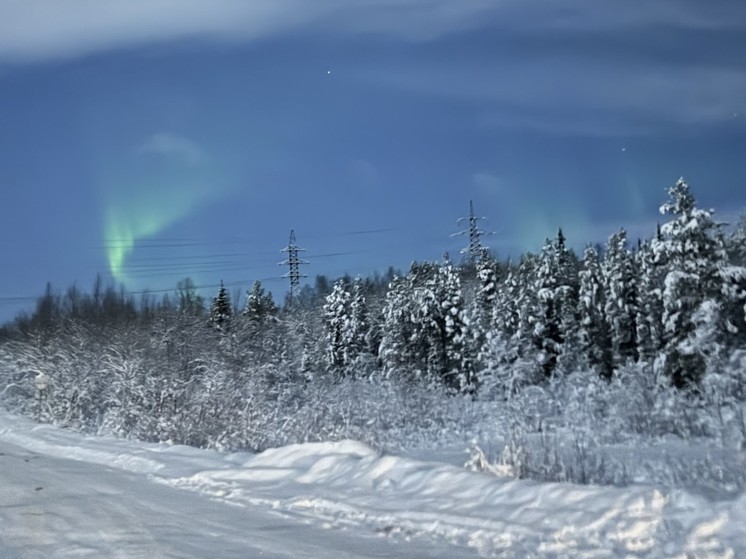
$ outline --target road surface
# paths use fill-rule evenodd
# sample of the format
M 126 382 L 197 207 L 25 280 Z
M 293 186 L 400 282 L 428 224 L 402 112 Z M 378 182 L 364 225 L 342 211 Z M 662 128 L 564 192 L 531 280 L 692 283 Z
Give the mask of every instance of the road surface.
M 4 559 L 95 558 L 212 558 L 226 559 L 233 558 L 446 558 L 478 557 L 476 550 L 422 541 L 407 542 L 360 530 L 330 530 L 287 514 L 211 500 L 208 496 L 158 483 L 147 476 L 108 468 L 104 466 L 31 452 L 0 441 L 0 556 Z

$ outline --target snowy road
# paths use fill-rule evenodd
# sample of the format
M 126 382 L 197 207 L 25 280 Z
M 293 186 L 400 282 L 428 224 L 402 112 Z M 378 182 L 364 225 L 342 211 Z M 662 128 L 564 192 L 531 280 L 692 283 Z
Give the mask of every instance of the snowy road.
M 272 511 L 243 507 L 212 500 L 198 493 L 176 489 L 150 480 L 142 474 L 124 472 L 93 464 L 35 453 L 6 443 L 0 443 L 0 556 L 4 559 L 21 559 L 82 557 L 109 558 L 297 558 L 476 557 L 476 551 L 420 542 L 397 542 L 372 533 L 326 530 Z
M 293 445 L 256 454 L 246 453 L 225 454 L 194 448 L 84 436 L 0 412 L 0 559 L 73 558 L 342 558 L 399 558 L 602 559 L 606 558 L 737 559 L 746 555 L 746 494 L 718 501 L 685 491 L 640 484 L 621 488 L 509 480 L 472 472 L 441 462 L 378 454 L 364 444 L 352 441 Z

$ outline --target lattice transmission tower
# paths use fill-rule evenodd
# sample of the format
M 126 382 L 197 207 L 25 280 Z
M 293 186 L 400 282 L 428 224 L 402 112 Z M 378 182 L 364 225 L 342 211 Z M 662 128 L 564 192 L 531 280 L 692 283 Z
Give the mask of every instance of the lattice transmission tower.
M 289 293 L 291 298 L 295 296 L 300 286 L 300 279 L 308 276 L 300 273 L 300 265 L 304 265 L 310 262 L 299 258 L 299 252 L 303 252 L 306 250 L 296 245 L 297 243 L 294 230 L 291 230 L 288 246 L 280 250 L 288 254 L 288 258 L 279 263 L 279 265 L 289 265 L 289 272 L 282 276 L 290 279 L 290 291 Z
M 479 217 L 475 215 L 473 201 L 470 200 L 470 210 L 469 217 L 462 217 L 457 220 L 458 225 L 468 220 L 468 228 L 451 235 L 451 237 L 466 235 L 468 234 L 469 238 L 469 245 L 460 250 L 460 254 L 464 254 L 470 264 L 475 264 L 489 255 L 489 247 L 482 244 L 481 240 L 482 236 L 495 234 L 494 233 L 482 230 L 479 226 L 479 221 L 486 220 L 486 217 Z

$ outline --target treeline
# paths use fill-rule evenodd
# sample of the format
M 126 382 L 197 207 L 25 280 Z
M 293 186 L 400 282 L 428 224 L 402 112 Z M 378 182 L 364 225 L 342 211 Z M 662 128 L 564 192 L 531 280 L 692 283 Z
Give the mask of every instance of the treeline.
M 168 439 L 202 446 L 261 448 L 283 431 L 294 441 L 309 425 L 335 414 L 349 426 L 357 421 L 385 421 L 374 414 L 343 412 L 340 404 L 324 411 L 311 396 L 316 391 L 328 391 L 350 378 L 464 394 L 471 398 L 509 399 L 527 385 L 541 385 L 579 370 L 610 382 L 621 369 L 634 365 L 651 379 L 696 394 L 710 378 L 724 398 L 744 400 L 743 372 L 727 364 L 739 350 L 746 350 L 746 222 L 727 234 L 709 211 L 698 208 L 686 182 L 680 180 L 668 190 L 670 200 L 660 208 L 667 219 L 653 238 L 630 244 L 624 229 L 611 235 L 605 247 L 588 246 L 580 258 L 569 248 L 561 231 L 536 254 L 524 254 L 518 262 L 499 262 L 489 256 L 458 266 L 448 261 L 414 263 L 405 275 L 391 270 L 382 277 L 330 281 L 324 276 L 281 305 L 256 281 L 239 307 L 223 286 L 210 303 L 202 300 L 190 280 L 181 281 L 174 293 L 160 298 L 149 295 L 137 297 L 97 282 L 90 294 L 72 288 L 58 295 L 49 286 L 33 313 L 4 328 L 0 356 L 4 399 L 29 412 L 35 407 L 32 377 L 42 371 L 53 380 L 41 411 L 46 418 L 70 425 L 152 440 Z M 323 437 L 323 426 L 313 435 Z
M 359 355 L 374 354 L 386 375 L 410 375 L 439 379 L 456 390 L 472 392 L 485 385 L 512 392 L 522 385 L 535 384 L 580 369 L 591 369 L 606 380 L 627 363 L 647 363 L 652 374 L 662 375 L 678 388 L 697 388 L 708 370 L 721 366 L 737 348 L 746 349 L 746 229 L 744 222 L 728 237 L 709 211 L 698 209 L 686 182 L 679 180 L 668 192 L 671 198 L 660 210 L 671 219 L 660 227 L 655 237 L 630 247 L 625 230 L 612 234 L 604 250 L 589 245 L 580 260 L 567 246 L 561 229 L 555 239 L 547 241 L 540 254 L 525 254 L 518 263 L 502 266 L 487 257 L 476 263 L 473 279 L 447 262 L 414 264 L 408 274 L 391 282 L 382 309 L 370 323 L 360 285 L 337 282 L 323 309 L 327 366 L 337 371 L 356 371 Z

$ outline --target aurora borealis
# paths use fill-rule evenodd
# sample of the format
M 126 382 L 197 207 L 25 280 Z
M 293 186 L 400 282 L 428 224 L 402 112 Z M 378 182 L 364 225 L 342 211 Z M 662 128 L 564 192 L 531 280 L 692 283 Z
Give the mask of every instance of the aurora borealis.
M 175 187 L 165 188 L 159 184 L 151 185 L 146 183 L 142 186 L 137 185 L 129 190 L 130 196 L 118 203 L 112 203 L 105 215 L 105 238 L 109 265 L 112 276 L 118 281 L 126 282 L 125 267 L 126 256 L 133 251 L 138 240 L 151 238 L 167 228 L 175 222 L 188 216 L 204 198 L 200 190 L 185 183 L 180 184 L 184 190 Z M 183 196 L 186 191 L 189 196 Z
M 505 257 L 537 249 L 560 225 L 576 250 L 625 226 L 633 238 L 654 230 L 665 188 L 683 174 L 703 204 L 727 219 L 746 209 L 746 6 L 735 0 L 710 4 L 695 0 L 631 1 L 598 5 L 583 1 L 444 0 L 286 1 L 182 0 L 176 13 L 173 2 L 134 0 L 115 10 L 113 0 L 32 1 L 0 4 L 0 241 L 4 262 L 0 279 L 0 315 L 7 317 L 28 305 L 48 281 L 60 289 L 74 283 L 86 289 L 98 274 L 133 291 L 170 289 L 185 275 L 208 287 L 223 281 L 238 288 L 260 278 L 278 295 L 287 288 L 277 264 L 291 228 L 307 251 L 308 275 L 366 274 L 459 252 L 463 239 L 450 237 L 472 198 L 486 228 L 497 233 L 486 242 Z
M 228 188 L 224 174 L 212 169 L 207 154 L 188 138 L 171 134 L 156 134 L 138 147 L 128 159 L 128 164 L 113 179 L 106 176 L 107 169 L 102 170 L 100 181 L 105 206 L 104 215 L 104 239 L 111 276 L 117 281 L 127 283 L 126 264 L 127 256 L 135 250 L 138 241 L 152 239 L 176 223 L 226 195 Z

